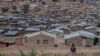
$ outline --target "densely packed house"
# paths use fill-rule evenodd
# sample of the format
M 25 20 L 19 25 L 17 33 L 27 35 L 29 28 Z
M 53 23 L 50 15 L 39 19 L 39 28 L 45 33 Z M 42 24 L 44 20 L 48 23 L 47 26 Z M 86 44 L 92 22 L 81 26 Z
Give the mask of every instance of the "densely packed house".
M 100 22 L 100 8 L 95 6 L 96 5 L 84 4 L 85 5 L 78 3 L 81 1 L 79 0 L 66 0 L 67 1 L 66 3 L 65 0 L 1 0 L 3 1 L 0 0 L 0 9 L 5 8 L 10 8 L 9 12 L 5 13 L 0 13 L 0 48 L 12 46 L 10 45 L 17 45 L 17 46 L 21 45 L 25 45 L 37 47 L 39 46 L 44 47 L 54 47 L 58 45 L 58 47 L 61 46 L 66 45 L 64 46 L 69 46 L 73 43 L 75 43 L 75 45 L 79 46 L 88 47 L 86 46 L 90 47 L 94 46 L 94 39 L 97 38 L 99 40 L 100 40 L 100 28 L 95 25 L 99 22 Z M 25 4 L 27 4 L 31 7 L 29 7 L 29 11 L 30 13 L 25 14 L 9 13 L 15 11 L 21 12 L 21 10 Z M 92 2 L 95 0 L 84 0 L 84 2 Z M 97 42 L 96 45 L 100 45 L 100 41 Z M 63 43 L 59 43 L 59 41 L 62 40 L 63 38 Z M 76 1 L 75 3 L 72 1 Z M 63 1 L 65 2 L 61 2 L 62 1 Z M 74 3 L 69 3 L 72 2 Z M 57 39 L 61 39 L 59 40 Z M 48 3 L 49 2 L 51 3 Z M 52 3 L 53 2 L 55 3 Z M 59 3 L 56 3 L 57 2 Z

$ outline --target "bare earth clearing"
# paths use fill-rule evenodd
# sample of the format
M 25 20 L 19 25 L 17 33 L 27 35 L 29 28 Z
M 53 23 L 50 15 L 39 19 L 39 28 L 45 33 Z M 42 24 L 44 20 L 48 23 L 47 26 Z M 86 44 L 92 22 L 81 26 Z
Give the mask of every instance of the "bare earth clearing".
M 8 55 L 7 56 L 18 56 L 20 50 L 22 50 L 24 53 L 29 53 L 30 51 L 33 50 L 34 47 L 31 46 L 30 48 L 29 46 L 20 46 L 20 47 L 19 46 L 12 46 L 8 48 L 3 48 L 3 49 L 1 49 L 1 52 L 2 52 Z M 38 52 L 38 54 L 42 54 L 43 52 L 47 54 L 63 54 L 63 55 L 60 56 L 64 56 L 64 54 L 69 54 L 70 53 L 70 48 L 69 47 L 66 47 L 66 48 L 46 48 L 45 50 L 44 48 L 38 49 L 36 47 L 34 50 L 36 50 Z M 95 53 L 100 53 L 100 49 L 96 47 L 91 47 L 91 48 L 77 47 L 77 53 L 79 54 L 79 53 L 85 53 L 87 56 L 93 56 L 93 54 L 95 54 Z M 37 55 L 40 56 L 40 55 Z M 43 49 L 44 49 L 44 50 Z M 69 56 L 70 56 L 70 55 Z
M 47 54 L 49 54 L 47 53 L 51 54 L 62 54 L 61 55 L 61 56 L 65 56 L 66 55 L 62 55 L 63 54 L 69 54 L 70 52 L 70 47 L 64 45 L 64 39 L 62 38 L 57 38 L 59 45 L 58 43 L 58 47 L 35 47 L 27 45 L 19 46 L 14 46 L 14 45 L 7 48 L 4 48 L 0 49 L 0 51 L 6 54 L 8 55 L 6 56 L 18 56 L 20 50 L 21 50 L 25 53 L 29 53 L 30 51 L 35 50 L 39 53 L 37 54 L 42 54 L 43 52 Z M 79 54 L 80 53 L 84 53 L 88 56 L 93 56 L 94 53 L 99 53 L 100 56 L 100 47 L 98 46 L 94 46 L 96 47 L 77 47 L 77 53 Z M 40 56 L 42 55 L 37 55 Z M 50 55 L 52 56 L 54 55 Z M 49 55 L 47 55 L 47 56 L 48 56 Z

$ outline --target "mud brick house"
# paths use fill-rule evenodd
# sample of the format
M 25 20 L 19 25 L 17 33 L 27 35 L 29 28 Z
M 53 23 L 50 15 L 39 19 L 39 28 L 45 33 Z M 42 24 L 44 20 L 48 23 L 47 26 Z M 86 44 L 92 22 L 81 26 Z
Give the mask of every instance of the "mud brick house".
M 94 38 L 97 36 L 95 34 L 85 31 L 77 31 L 77 32 L 69 34 L 70 35 L 64 35 L 65 40 L 65 44 L 68 46 L 69 46 L 73 43 L 77 46 L 93 46 Z
M 65 35 L 66 34 L 70 34 L 71 33 L 71 29 L 66 25 L 63 25 L 63 26 L 56 28 L 63 31 Z
M 70 28 L 66 27 L 68 26 L 66 25 L 58 27 L 55 29 L 53 29 L 48 32 L 55 33 L 59 33 L 59 35 L 62 34 L 70 34 L 71 32 Z
M 0 48 L 3 48 L 8 47 L 14 44 L 15 44 L 15 42 L 16 38 L 10 37 L 0 37 Z
M 34 33 L 30 34 L 27 34 L 23 37 L 25 37 L 25 43 L 23 44 L 27 44 L 35 47 L 53 47 L 55 44 L 56 35 L 54 34 L 53 34 L 46 32 L 43 31 Z
M 11 0 L 0 0 L 0 8 L 4 8 L 5 7 L 10 8 L 11 6 Z
M 24 38 L 22 37 L 12 37 L 4 36 L 0 36 L 0 48 L 4 48 L 8 47 L 12 45 L 14 45 L 18 46 L 23 45 L 23 42 Z
M 24 45 L 24 40 L 26 39 L 22 37 L 18 37 L 17 39 L 16 37 L 15 44 L 17 46 Z
M 97 30 L 98 28 L 94 26 L 87 26 L 89 27 L 85 27 L 85 31 L 91 32 L 92 33 L 97 34 Z
M 100 29 L 97 29 L 96 31 L 98 36 L 100 36 Z
M 70 26 L 70 29 L 75 32 L 76 31 L 82 30 L 83 28 L 84 27 L 80 24 L 74 24 Z

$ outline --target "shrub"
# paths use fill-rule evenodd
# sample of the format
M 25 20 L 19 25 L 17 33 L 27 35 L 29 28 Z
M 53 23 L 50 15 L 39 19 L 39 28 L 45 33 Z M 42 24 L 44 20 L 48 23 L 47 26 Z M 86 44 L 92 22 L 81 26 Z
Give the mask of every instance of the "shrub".
M 2 8 L 2 12 L 5 12 L 3 13 L 8 12 L 8 8 Z
M 78 56 L 86 56 L 86 54 L 84 53 L 79 53 Z
M 23 9 L 22 9 L 24 13 L 24 14 L 28 13 L 29 9 L 29 5 L 23 5 Z
M 33 50 L 33 51 L 30 52 L 29 56 L 36 56 L 37 54 L 37 52 Z
M 94 39 L 94 44 L 95 46 L 98 42 L 98 38 L 96 36 Z
M 93 56 L 100 56 L 100 53 L 94 53 Z
M 97 22 L 97 27 L 99 27 L 100 29 L 100 21 L 98 24 Z
M 60 56 L 60 54 L 55 54 L 55 56 Z
M 20 51 L 20 56 L 26 56 L 26 54 L 22 51 Z
M 4 54 L 0 53 L 0 56 L 6 56 Z

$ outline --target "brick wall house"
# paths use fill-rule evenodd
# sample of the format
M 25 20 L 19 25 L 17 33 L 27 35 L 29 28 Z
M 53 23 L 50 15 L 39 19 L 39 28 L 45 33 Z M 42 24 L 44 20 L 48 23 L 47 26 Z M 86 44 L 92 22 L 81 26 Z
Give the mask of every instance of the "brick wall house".
M 85 27 L 85 30 L 92 33 L 97 34 L 97 27 L 89 26 L 90 27 Z
M 71 46 L 73 42 L 76 46 L 93 46 L 93 39 L 90 39 L 86 37 L 79 36 L 74 38 L 68 39 L 65 40 L 65 44 L 68 46 Z
M 22 37 L 18 37 L 20 38 L 16 38 L 15 43 L 15 45 L 19 46 L 24 44 L 24 38 Z
M 25 44 L 26 44 L 36 47 L 53 47 L 55 45 L 55 41 L 56 35 L 50 33 L 44 32 L 36 32 L 38 33 L 28 34 L 30 35 L 25 35 L 26 37 L 25 36 L 26 39 Z
M 8 47 L 15 44 L 15 39 L 17 38 L 7 37 L 0 37 L 0 48 L 3 48 Z
M 8 47 L 6 45 L 6 43 L 0 42 L 0 48 Z
M 83 26 L 75 25 L 73 25 L 70 27 L 71 31 L 75 31 L 73 32 L 78 31 L 83 29 Z
M 69 34 L 70 35 L 64 35 L 65 40 L 65 44 L 68 46 L 72 45 L 73 42 L 76 46 L 93 46 L 94 38 L 97 36 L 89 32 L 83 31 L 77 31 L 77 32 Z

